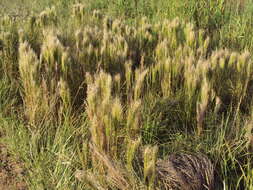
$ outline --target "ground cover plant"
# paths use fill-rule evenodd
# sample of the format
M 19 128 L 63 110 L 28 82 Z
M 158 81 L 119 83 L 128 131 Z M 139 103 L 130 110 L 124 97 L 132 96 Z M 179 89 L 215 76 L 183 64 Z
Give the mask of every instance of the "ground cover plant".
M 29 189 L 181 189 L 201 189 L 204 182 L 207 189 L 253 189 L 252 172 L 252 103 L 253 79 L 252 50 L 250 32 L 246 27 L 251 21 L 250 2 L 231 3 L 227 1 L 190 1 L 186 6 L 184 1 L 173 1 L 169 8 L 164 1 L 85 1 L 81 3 L 62 1 L 46 1 L 36 8 L 27 7 L 28 0 L 23 2 L 24 7 L 17 16 L 12 14 L 11 9 L 6 8 L 0 20 L 0 147 L 7 147 L 9 153 L 18 163 L 22 163 L 22 188 Z M 198 173 L 204 181 L 195 184 L 189 181 L 201 178 L 194 176 L 188 180 L 179 177 L 171 179 L 179 162 L 185 164 L 176 171 L 186 175 Z

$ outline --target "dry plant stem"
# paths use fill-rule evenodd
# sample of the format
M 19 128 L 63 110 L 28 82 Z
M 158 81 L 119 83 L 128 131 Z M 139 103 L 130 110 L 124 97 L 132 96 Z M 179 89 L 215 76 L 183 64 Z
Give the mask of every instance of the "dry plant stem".
M 102 187 L 101 184 L 99 184 L 97 177 L 91 172 L 78 170 L 78 171 L 75 172 L 75 176 L 78 180 L 82 182 L 84 181 L 88 183 L 89 185 L 90 186 L 95 189 L 98 190 L 107 190 L 107 188 Z
M 242 101 L 246 94 L 246 90 L 248 86 L 249 80 L 249 78 L 247 78 L 245 86 L 243 90 L 243 92 L 239 100 L 236 108 L 235 115 L 233 121 L 233 125 L 231 126 L 235 126 L 236 119 L 238 116 L 240 109 L 240 108 Z M 235 130 L 238 131 L 238 130 L 239 129 Z
M 94 155 L 95 156 L 107 167 L 108 171 L 108 175 L 109 175 L 108 179 L 113 181 L 114 184 L 117 185 L 118 188 L 122 190 L 126 190 L 130 188 L 130 187 L 127 181 L 125 180 L 124 175 L 121 171 L 122 169 L 117 166 L 112 162 L 110 158 L 107 157 L 104 153 L 100 152 L 99 151 L 95 146 L 90 143 L 90 149 L 93 151 Z

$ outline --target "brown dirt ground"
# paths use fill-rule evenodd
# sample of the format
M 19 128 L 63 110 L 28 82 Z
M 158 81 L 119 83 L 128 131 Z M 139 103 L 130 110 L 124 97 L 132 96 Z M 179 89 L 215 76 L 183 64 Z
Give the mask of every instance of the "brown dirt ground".
M 6 147 L 2 144 L 0 144 L 0 190 L 27 190 L 27 187 L 24 181 L 25 180 L 22 180 L 24 174 L 24 170 L 21 163 L 14 160 L 9 153 Z

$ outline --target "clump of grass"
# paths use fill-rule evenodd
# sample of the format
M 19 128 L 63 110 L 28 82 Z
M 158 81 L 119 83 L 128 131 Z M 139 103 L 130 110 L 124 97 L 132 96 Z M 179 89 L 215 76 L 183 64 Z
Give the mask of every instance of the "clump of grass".
M 3 73 L 2 77 L 3 76 L 9 78 L 7 79 L 13 82 L 17 79 L 17 75 L 16 74 L 18 69 L 17 65 L 18 59 L 18 44 L 19 40 L 17 28 L 13 19 L 7 16 L 5 16 L 1 21 L 1 25 L 4 30 L 1 30 L 0 34 L 1 48 L 1 69 Z
M 133 101 L 124 111 L 119 97 L 114 97 L 112 90 L 113 84 L 116 83 L 110 75 L 102 71 L 94 77 L 89 75 L 86 77 L 88 85 L 87 98 L 87 114 L 90 122 L 91 144 L 95 152 L 92 155 L 92 167 L 97 169 L 93 172 L 98 172 L 105 177 L 104 181 L 109 181 L 107 185 L 117 186 L 121 189 L 129 188 L 133 188 L 137 182 L 134 175 L 133 164 L 137 150 L 140 145 L 140 139 L 136 139 L 139 137 L 138 132 L 141 126 L 140 125 L 138 116 L 140 104 L 138 101 L 130 100 Z M 116 160 L 120 160 L 123 152 L 126 156 L 127 168 L 116 166 Z M 125 145 L 121 143 L 129 143 Z M 106 177 L 109 173 L 110 177 Z
M 45 39 L 44 43 L 41 50 L 41 54 L 39 58 L 35 52 L 31 49 L 27 42 L 21 43 L 19 49 L 19 65 L 20 77 L 23 82 L 22 87 L 23 85 L 23 96 L 27 119 L 33 124 L 35 124 L 44 120 L 46 115 L 61 113 L 56 110 L 58 106 L 66 111 L 67 107 L 69 110 L 71 105 L 70 92 L 66 81 L 68 77 L 67 71 L 69 66 L 68 54 L 55 35 L 50 31 L 49 34 Z M 61 105 L 59 105 L 59 97 L 62 101 Z M 45 73 L 40 76 L 40 72 Z
M 24 43 L 20 45 L 19 50 L 20 57 L 19 62 L 19 66 L 20 76 L 23 83 L 23 100 L 24 102 L 26 115 L 31 123 L 35 124 L 34 122 L 38 120 L 38 117 L 43 117 L 39 114 L 45 114 L 46 108 L 45 109 L 41 108 L 42 103 L 41 96 L 42 92 L 40 87 L 38 83 L 39 83 L 39 78 L 38 74 L 39 70 L 39 61 L 35 53 L 32 51 L 27 42 L 24 42 Z
M 181 154 L 171 154 L 168 159 L 158 161 L 157 166 L 157 179 L 161 184 L 161 189 L 195 189 L 193 190 L 207 189 L 211 190 L 215 188 L 214 167 L 210 160 L 205 156 L 201 155 Z

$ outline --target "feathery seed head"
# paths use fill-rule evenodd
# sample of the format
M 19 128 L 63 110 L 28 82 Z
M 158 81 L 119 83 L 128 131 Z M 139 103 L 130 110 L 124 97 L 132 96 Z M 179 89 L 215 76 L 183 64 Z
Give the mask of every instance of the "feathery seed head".
M 103 16 L 100 10 L 94 10 L 92 14 L 94 18 L 101 19 L 102 19 Z
M 127 126 L 128 134 L 131 139 L 136 139 L 139 135 L 140 130 L 141 128 L 140 123 L 141 105 L 141 101 L 139 100 L 135 100 L 130 104 L 127 115 Z
M 129 139 L 128 142 L 126 155 L 127 169 L 131 172 L 133 172 L 133 161 L 136 155 L 136 153 L 137 151 L 140 146 L 141 142 L 141 138 L 139 136 L 139 138 L 135 140 Z
M 78 3 L 76 4 L 74 4 L 72 8 L 72 16 L 75 17 L 76 17 L 80 20 L 82 20 L 84 18 L 85 10 L 86 6 L 84 4 Z
M 148 181 L 148 185 L 149 189 L 153 189 L 155 184 L 156 172 L 156 166 L 157 156 L 158 148 L 157 146 L 151 147 L 152 146 L 147 146 L 144 151 L 144 181 Z

